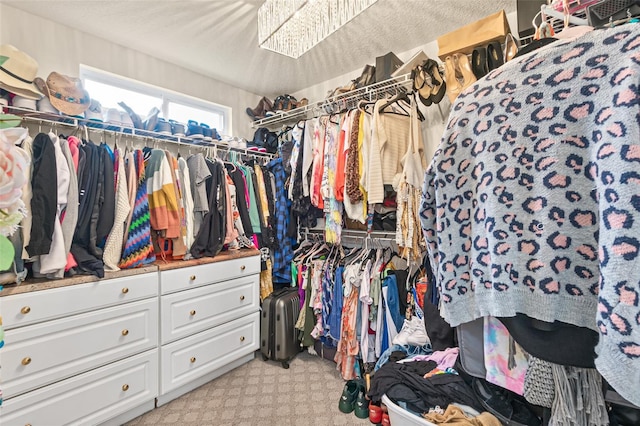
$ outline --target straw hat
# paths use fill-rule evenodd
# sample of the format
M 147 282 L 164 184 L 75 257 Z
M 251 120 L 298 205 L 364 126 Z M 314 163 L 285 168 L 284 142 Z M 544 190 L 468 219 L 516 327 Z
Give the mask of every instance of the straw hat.
M 35 100 L 40 99 L 42 95 L 34 84 L 33 81 L 36 76 L 38 68 L 37 62 L 27 54 L 10 45 L 0 45 L 0 88 L 21 96 Z
M 41 78 L 34 79 L 37 85 L 49 99 L 51 103 L 56 109 L 65 114 L 73 116 L 81 115 L 89 108 L 91 101 L 88 93 L 83 87 L 79 79 L 63 75 L 53 71 L 48 77 L 45 83 Z

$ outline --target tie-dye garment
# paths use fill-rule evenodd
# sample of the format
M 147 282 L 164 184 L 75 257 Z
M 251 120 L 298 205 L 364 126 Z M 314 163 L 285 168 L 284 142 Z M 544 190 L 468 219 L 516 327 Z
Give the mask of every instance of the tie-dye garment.
M 486 380 L 523 396 L 524 388 L 524 381 L 528 366 L 527 356 L 522 349 L 509 334 L 508 330 L 498 319 L 491 317 L 484 317 L 484 358 L 486 373 Z

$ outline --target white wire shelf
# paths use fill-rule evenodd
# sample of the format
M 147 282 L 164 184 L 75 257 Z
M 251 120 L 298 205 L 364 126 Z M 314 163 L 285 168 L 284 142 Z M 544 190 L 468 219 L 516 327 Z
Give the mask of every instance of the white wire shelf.
M 274 115 L 261 119 L 252 122 L 252 128 L 266 127 L 268 128 L 322 115 L 335 113 L 347 109 L 355 108 L 360 101 L 374 101 L 380 99 L 389 95 L 393 95 L 402 90 L 410 90 L 412 86 L 412 80 L 409 73 L 398 76 L 338 95 L 288 111 L 274 113 Z
M 88 135 L 89 132 L 123 138 L 137 138 L 148 141 L 163 143 L 170 143 L 187 148 L 213 149 L 222 151 L 237 152 L 244 155 L 265 158 L 274 158 L 274 154 L 267 153 L 234 146 L 225 141 L 215 140 L 211 142 L 185 136 L 170 135 L 111 123 L 75 117 L 59 115 L 10 106 L 3 106 L 6 111 L 21 118 L 23 123 L 29 123 L 42 126 L 42 125 L 59 126 L 86 130 Z

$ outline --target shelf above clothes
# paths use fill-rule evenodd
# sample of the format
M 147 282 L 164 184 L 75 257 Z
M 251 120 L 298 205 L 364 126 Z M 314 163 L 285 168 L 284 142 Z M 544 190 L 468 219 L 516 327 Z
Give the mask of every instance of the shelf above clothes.
M 225 152 L 236 152 L 243 155 L 267 159 L 274 158 L 274 154 L 261 152 L 241 147 L 235 147 L 227 142 L 214 140 L 210 142 L 185 136 L 169 135 L 146 130 L 133 128 L 111 123 L 75 117 L 59 115 L 10 106 L 3 106 L 6 111 L 21 118 L 23 124 L 59 126 L 80 129 L 86 132 L 87 138 L 89 132 L 97 133 L 105 135 L 111 135 L 116 138 L 136 138 L 157 143 L 169 143 L 177 145 L 178 147 L 208 149 Z
M 400 91 L 406 91 L 411 89 L 413 81 L 409 73 L 398 76 L 338 95 L 288 111 L 277 113 L 271 116 L 255 121 L 251 124 L 252 128 L 266 127 L 271 128 L 292 123 L 293 122 L 327 114 L 335 113 L 342 110 L 355 108 L 360 101 L 374 101 L 389 95 L 394 95 Z

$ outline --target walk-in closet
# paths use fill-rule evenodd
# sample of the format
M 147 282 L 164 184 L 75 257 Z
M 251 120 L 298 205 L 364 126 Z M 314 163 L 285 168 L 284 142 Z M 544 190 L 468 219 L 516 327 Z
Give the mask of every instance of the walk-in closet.
M 0 0 L 0 426 L 122 425 L 239 426 L 259 425 L 506 426 L 640 426 L 640 91 L 640 0 L 49 0 Z

